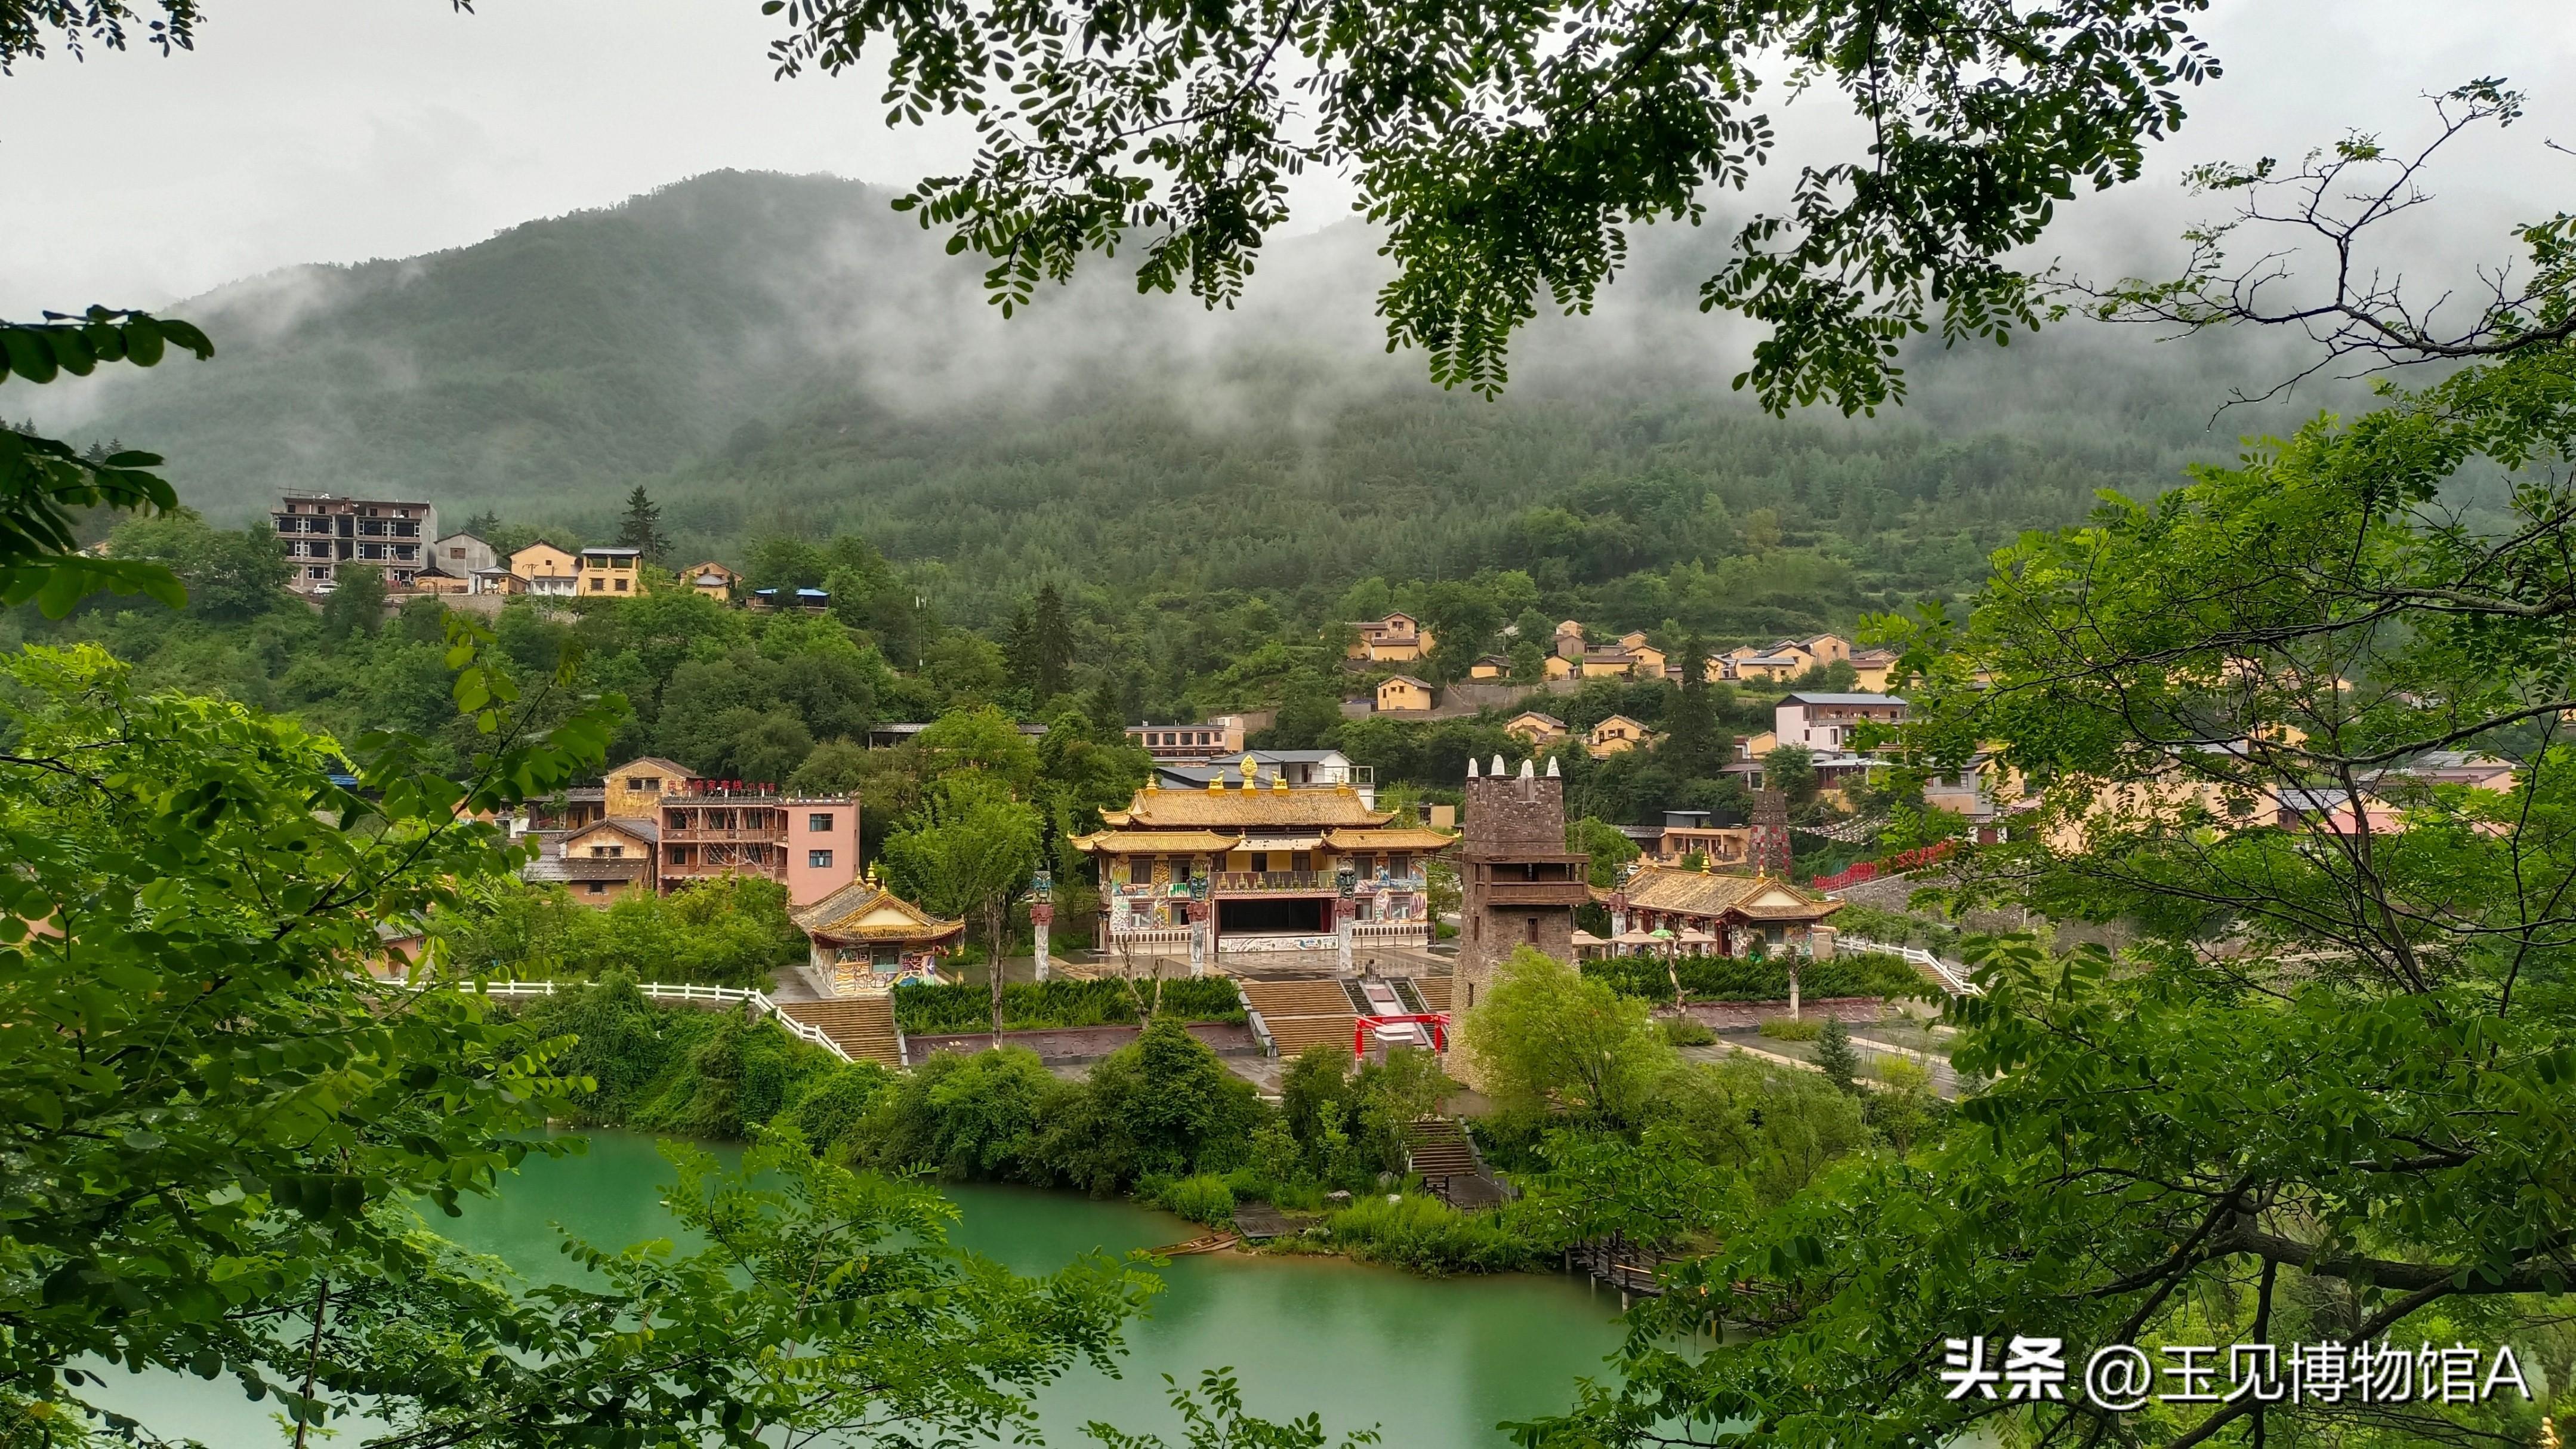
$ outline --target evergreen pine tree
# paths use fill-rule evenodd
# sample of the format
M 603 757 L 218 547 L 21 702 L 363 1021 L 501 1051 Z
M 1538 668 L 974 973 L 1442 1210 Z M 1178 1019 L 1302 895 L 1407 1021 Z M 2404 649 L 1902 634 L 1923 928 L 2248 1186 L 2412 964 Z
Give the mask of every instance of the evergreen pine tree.
M 1853 1045 L 1847 1028 L 1839 1017 L 1829 1014 L 1817 1041 L 1814 1063 L 1827 1078 L 1843 1091 L 1856 1093 L 1859 1089 L 1856 1080 L 1860 1065 L 1859 1056 Z
M 1000 640 L 1009 677 L 1013 684 L 1030 692 L 1033 703 L 1042 702 L 1043 696 L 1038 689 L 1038 672 L 1035 645 L 1035 630 L 1030 609 L 1024 604 L 1016 609 Z
M 659 507 L 650 500 L 645 488 L 639 484 L 630 493 L 617 536 L 617 546 L 638 549 L 648 559 L 659 561 L 670 548 L 669 539 L 658 530 Z
M 1665 740 L 1660 753 L 1668 757 L 1676 773 L 1684 778 L 1698 778 L 1715 774 L 1721 761 L 1716 760 L 1718 727 L 1714 706 L 1706 680 L 1707 660 L 1704 644 L 1696 632 L 1684 637 L 1680 653 L 1680 684 L 1665 721 Z
M 495 510 L 486 509 L 469 516 L 466 520 L 461 531 L 490 543 L 493 533 L 499 529 L 501 521 Z
M 1034 699 L 1041 704 L 1068 689 L 1074 649 L 1070 620 L 1061 594 L 1052 582 L 1041 587 L 1035 598 L 1029 634 L 1030 682 Z

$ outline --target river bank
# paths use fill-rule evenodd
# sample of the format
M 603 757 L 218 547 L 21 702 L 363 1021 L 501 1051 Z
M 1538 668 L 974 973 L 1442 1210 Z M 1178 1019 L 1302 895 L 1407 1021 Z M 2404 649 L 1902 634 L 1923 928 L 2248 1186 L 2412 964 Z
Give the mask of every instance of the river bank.
M 1279 1419 L 1316 1411 L 1334 1431 L 1380 1426 L 1386 1444 L 1433 1449 L 1492 1449 L 1507 1442 L 1496 1423 L 1562 1410 L 1580 1376 L 1600 1376 L 1622 1336 L 1617 1299 L 1559 1275 L 1517 1274 L 1439 1281 L 1335 1258 L 1223 1253 L 1175 1260 L 1159 1272 L 1167 1287 L 1128 1329 L 1117 1376 L 1078 1369 L 1034 1396 L 1048 1445 L 1088 1444 L 1082 1425 L 1098 1420 L 1179 1440 L 1178 1423 L 1163 1400 L 1162 1374 L 1192 1383 L 1203 1369 L 1232 1366 L 1254 1411 Z M 532 1155 L 492 1199 L 467 1199 L 464 1216 L 441 1224 L 459 1244 L 495 1256 L 534 1281 L 571 1281 L 579 1269 L 559 1248 L 561 1230 L 608 1247 L 679 1236 L 657 1197 L 673 1176 L 650 1134 L 591 1128 L 585 1153 L 558 1159 Z M 1124 1202 L 1023 1186 L 956 1183 L 940 1190 L 959 1210 L 950 1241 L 1021 1273 L 1051 1272 L 1089 1252 L 1119 1255 L 1176 1241 L 1197 1230 L 1176 1216 Z M 118 1381 L 109 1400 L 214 1445 L 281 1442 L 267 1404 L 249 1404 L 229 1382 L 157 1374 Z M 363 1442 L 363 1427 L 344 1423 L 345 1442 Z

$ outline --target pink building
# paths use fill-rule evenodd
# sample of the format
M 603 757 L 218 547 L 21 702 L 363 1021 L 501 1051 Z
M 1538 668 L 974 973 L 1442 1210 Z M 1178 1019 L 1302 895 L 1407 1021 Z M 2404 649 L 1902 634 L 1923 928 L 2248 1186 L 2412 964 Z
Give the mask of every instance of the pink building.
M 858 803 L 854 797 L 791 797 L 781 803 L 787 817 L 786 876 L 791 905 L 800 907 L 817 902 L 857 880 L 860 846 Z

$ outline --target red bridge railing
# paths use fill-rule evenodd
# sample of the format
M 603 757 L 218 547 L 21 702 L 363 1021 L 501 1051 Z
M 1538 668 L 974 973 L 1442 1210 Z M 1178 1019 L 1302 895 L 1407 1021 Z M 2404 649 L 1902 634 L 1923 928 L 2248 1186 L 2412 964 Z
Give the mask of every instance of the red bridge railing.
M 1954 852 L 1955 844 L 1949 841 L 1940 841 L 1930 845 L 1900 852 L 1877 861 L 1862 861 L 1834 875 L 1813 877 L 1810 887 L 1830 891 L 1873 880 L 1883 875 L 1900 875 L 1944 859 Z

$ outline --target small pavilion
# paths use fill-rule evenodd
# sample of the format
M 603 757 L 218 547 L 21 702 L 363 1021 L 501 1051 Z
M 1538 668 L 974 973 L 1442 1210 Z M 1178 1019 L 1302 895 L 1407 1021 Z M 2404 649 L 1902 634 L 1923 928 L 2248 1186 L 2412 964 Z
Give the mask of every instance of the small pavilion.
M 889 990 L 903 980 L 935 980 L 935 961 L 958 943 L 965 929 L 962 920 L 943 920 L 888 891 L 870 874 L 791 914 L 792 920 L 810 936 L 810 965 L 836 995 L 869 995 Z
M 1643 864 L 1614 890 L 1593 890 L 1593 899 L 1611 909 L 1614 935 L 1604 944 L 1619 951 L 1668 950 L 1674 954 L 1739 956 L 1787 951 L 1811 955 L 1819 941 L 1814 932 L 1844 903 L 1819 896 L 1780 878 Z

